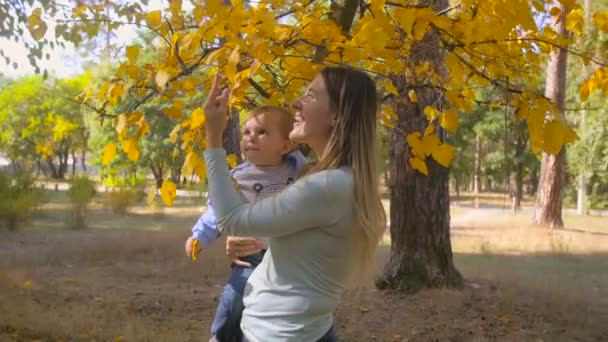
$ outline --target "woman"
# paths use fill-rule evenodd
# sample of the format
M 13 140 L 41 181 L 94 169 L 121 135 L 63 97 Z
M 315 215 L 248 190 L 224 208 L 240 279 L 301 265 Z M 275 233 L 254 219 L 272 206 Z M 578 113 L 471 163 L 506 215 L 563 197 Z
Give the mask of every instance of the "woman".
M 363 72 L 341 67 L 327 67 L 311 82 L 304 94 L 293 103 L 296 122 L 290 134 L 292 141 L 309 145 L 317 155 L 319 161 L 308 173 L 279 194 L 252 204 L 242 203 L 230 180 L 222 146 L 222 133 L 225 127 L 229 93 L 227 89 L 220 93 L 217 76 L 205 106 L 207 148 L 204 154 L 208 175 L 210 200 L 214 203 L 218 225 L 225 234 L 240 236 L 265 237 L 270 239 L 270 247 L 263 261 L 253 273 L 247 284 L 244 301 L 245 307 L 241 325 L 245 338 L 250 341 L 332 341 L 336 339 L 333 330 L 333 314 L 345 285 L 353 276 L 372 266 L 375 249 L 385 227 L 385 216 L 379 196 L 375 141 L 377 105 L 375 83 Z

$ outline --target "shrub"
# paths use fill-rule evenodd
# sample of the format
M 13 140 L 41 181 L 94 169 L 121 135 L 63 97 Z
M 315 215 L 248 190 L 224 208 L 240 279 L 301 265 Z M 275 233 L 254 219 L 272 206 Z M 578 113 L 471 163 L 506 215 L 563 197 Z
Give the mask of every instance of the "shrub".
M 72 178 L 70 181 L 70 187 L 68 191 L 68 196 L 72 205 L 73 227 L 76 228 L 86 228 L 86 218 L 88 205 L 94 197 L 96 193 L 95 185 L 94 181 L 85 176 L 78 176 Z
M 39 189 L 35 188 L 34 179 L 28 174 L 19 174 L 11 177 L 3 173 L 0 173 L 0 217 L 6 224 L 9 230 L 13 231 L 17 229 L 19 224 L 30 217 L 40 202 L 41 197 L 41 193 Z
M 110 207 L 113 212 L 117 214 L 123 214 L 127 212 L 130 207 L 131 207 L 139 201 L 142 195 L 137 190 L 124 187 L 120 187 L 122 188 L 117 188 L 112 191 L 108 191 L 106 194 L 106 199 L 105 204 Z

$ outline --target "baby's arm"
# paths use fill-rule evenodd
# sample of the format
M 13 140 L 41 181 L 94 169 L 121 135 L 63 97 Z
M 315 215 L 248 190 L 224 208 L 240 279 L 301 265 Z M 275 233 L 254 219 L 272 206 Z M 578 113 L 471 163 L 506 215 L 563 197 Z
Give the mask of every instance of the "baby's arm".
M 192 229 L 192 235 L 186 242 L 186 254 L 194 260 L 196 260 L 196 256 L 201 248 L 207 248 L 220 237 L 221 234 L 217 228 L 215 214 L 209 201 L 207 209 L 203 215 L 199 219 Z

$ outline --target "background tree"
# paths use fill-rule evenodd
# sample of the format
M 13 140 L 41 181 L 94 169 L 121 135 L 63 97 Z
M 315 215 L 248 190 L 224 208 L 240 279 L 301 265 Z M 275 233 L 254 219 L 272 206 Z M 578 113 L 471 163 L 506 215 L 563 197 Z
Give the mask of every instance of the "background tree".
M 64 178 L 68 171 L 68 164 L 70 157 L 75 158 L 77 151 L 81 156 L 86 149 L 86 143 L 87 132 L 82 119 L 82 107 L 77 103 L 71 100 L 71 96 L 78 94 L 89 78 L 85 75 L 78 78 L 66 80 L 53 80 L 45 81 L 39 76 L 25 78 L 12 82 L 0 91 L 0 140 L 2 144 L 2 149 L 16 166 L 21 163 L 30 164 L 36 163 L 41 170 L 53 178 Z

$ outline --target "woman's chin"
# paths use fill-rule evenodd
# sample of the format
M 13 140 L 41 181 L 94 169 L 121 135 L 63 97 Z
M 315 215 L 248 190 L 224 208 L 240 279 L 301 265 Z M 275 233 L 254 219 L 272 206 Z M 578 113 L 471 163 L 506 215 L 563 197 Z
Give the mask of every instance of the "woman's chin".
M 304 143 L 305 143 L 305 135 L 301 132 L 299 128 L 295 128 L 290 132 L 289 137 L 289 139 L 294 142 L 299 144 Z

